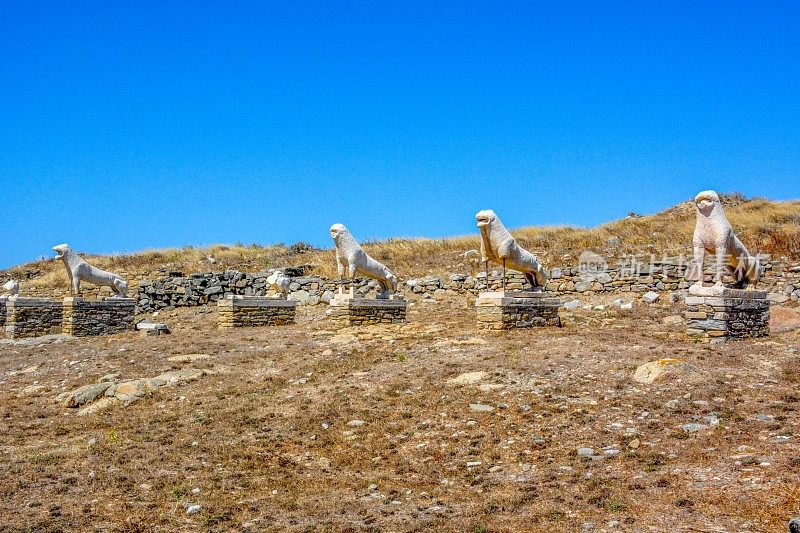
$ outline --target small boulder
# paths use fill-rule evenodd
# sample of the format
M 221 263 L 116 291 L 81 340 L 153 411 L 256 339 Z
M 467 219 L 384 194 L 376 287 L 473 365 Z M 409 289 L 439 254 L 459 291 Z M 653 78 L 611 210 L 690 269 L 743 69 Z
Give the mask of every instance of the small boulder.
M 110 387 L 112 383 L 106 382 L 104 383 L 90 384 L 60 395 L 55 399 L 65 407 L 71 408 L 78 407 L 84 404 L 89 403 L 105 393 L 106 389 Z
M 648 291 L 642 296 L 642 300 L 646 303 L 650 304 L 654 303 L 658 301 L 660 297 L 660 293 L 653 291 Z
M 446 384 L 453 385 L 465 385 L 474 384 L 486 378 L 489 374 L 484 371 L 478 371 L 474 372 L 468 372 L 447 380 Z
M 671 379 L 690 378 L 700 373 L 696 368 L 682 360 L 671 358 L 664 358 L 658 360 L 647 362 L 638 367 L 634 373 L 632 379 L 638 383 L 651 384 L 657 380 L 664 381 Z

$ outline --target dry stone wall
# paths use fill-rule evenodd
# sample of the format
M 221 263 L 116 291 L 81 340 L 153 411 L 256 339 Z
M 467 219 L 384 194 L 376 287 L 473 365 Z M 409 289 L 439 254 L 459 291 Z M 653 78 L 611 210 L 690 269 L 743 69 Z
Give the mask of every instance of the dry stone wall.
M 595 269 L 576 266 L 550 269 L 551 278 L 545 287 L 546 291 L 558 295 L 572 295 L 604 293 L 684 292 L 691 283 L 684 278 L 686 264 L 676 259 L 648 260 L 624 262 L 612 267 Z M 208 272 L 186 275 L 176 272 L 155 280 L 140 280 L 137 297 L 137 311 L 146 312 L 173 307 L 206 305 L 232 295 L 263 296 L 273 294 L 266 280 L 270 272 L 248 273 L 230 270 L 223 272 Z M 449 295 L 475 295 L 487 289 L 485 272 L 474 275 L 464 273 L 416 278 L 401 282 L 398 290 L 411 300 L 443 297 Z M 776 303 L 800 300 L 800 265 L 789 265 L 781 261 L 772 261 L 768 259 L 765 264 L 767 269 L 766 274 L 759 287 L 772 293 Z M 302 304 L 328 303 L 337 289 L 336 280 L 310 276 L 292 277 L 288 298 Z M 374 295 L 379 288 L 376 281 L 364 278 L 356 280 L 356 293 L 363 296 Z M 530 287 L 521 274 L 509 271 L 507 290 L 524 290 Z M 501 285 L 499 272 L 491 271 L 487 290 L 499 290 Z
M 136 300 L 131 298 L 111 298 L 104 300 L 96 300 L 92 301 L 77 297 L 69 297 L 64 299 L 62 333 L 66 335 L 77 336 L 91 336 L 108 335 L 128 331 L 134 329 L 134 321 Z
M 253 296 L 236 296 L 223 299 L 217 301 L 218 317 L 218 329 L 241 327 L 271 326 L 293 324 L 295 320 L 296 310 L 296 302 Z
M 766 291 L 755 291 L 728 289 L 718 296 L 687 296 L 686 301 L 686 311 L 684 315 L 688 322 L 687 335 L 705 340 L 730 338 L 761 337 L 769 335 L 770 305 Z
M 326 311 L 331 324 L 335 328 L 373 324 L 401 324 L 406 322 L 407 302 L 392 300 L 368 300 L 352 299 L 332 306 Z
M 503 298 L 479 298 L 476 303 L 477 321 L 480 329 L 499 330 L 549 326 L 554 327 L 560 327 L 561 323 L 558 311 L 561 302 L 560 298 L 520 298 L 507 297 Z
M 17 297 L 6 300 L 5 329 L 6 337 L 13 338 L 28 338 L 61 333 L 63 313 L 63 301 L 36 298 Z

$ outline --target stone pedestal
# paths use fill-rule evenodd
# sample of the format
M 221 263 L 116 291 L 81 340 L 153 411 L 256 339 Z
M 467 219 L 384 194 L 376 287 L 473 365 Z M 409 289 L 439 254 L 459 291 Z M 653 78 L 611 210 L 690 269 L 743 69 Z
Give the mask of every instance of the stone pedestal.
M 685 301 L 686 309 L 684 316 L 688 320 L 687 335 L 707 341 L 714 340 L 721 341 L 729 339 L 756 337 L 763 337 L 769 335 L 770 305 L 766 291 L 733 289 L 709 287 L 700 288 L 692 287 Z
M 6 316 L 7 302 L 8 298 L 4 296 L 0 296 L 0 331 L 4 331 Z
M 558 309 L 561 304 L 561 300 L 542 292 L 520 291 L 509 292 L 498 291 L 480 293 L 476 302 L 477 318 L 479 329 L 499 330 L 550 326 L 560 328 L 561 324 Z
M 231 296 L 217 301 L 218 319 L 218 329 L 242 327 L 271 326 L 293 324 L 295 320 L 297 302 L 282 299 L 259 296 Z
M 61 301 L 38 298 L 21 297 L 17 296 L 5 299 L 5 319 L 4 328 L 7 338 L 28 338 L 61 333 L 63 313 L 63 305 Z
M 377 324 L 401 324 L 406 322 L 407 301 L 400 299 L 366 299 L 338 294 L 330 302 L 330 307 L 326 312 L 335 328 L 358 325 Z
M 114 334 L 132 330 L 134 326 L 134 320 L 136 300 L 132 298 L 107 298 L 103 300 L 88 300 L 78 297 L 66 297 L 63 304 L 63 317 L 62 334 L 80 337 L 89 336 L 97 336 Z

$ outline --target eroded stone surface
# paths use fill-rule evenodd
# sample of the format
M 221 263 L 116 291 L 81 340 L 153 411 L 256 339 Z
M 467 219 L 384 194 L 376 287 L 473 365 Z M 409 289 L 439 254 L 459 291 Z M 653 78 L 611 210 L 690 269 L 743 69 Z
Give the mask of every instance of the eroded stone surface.
M 699 372 L 696 368 L 682 360 L 673 358 L 664 358 L 657 360 L 648 362 L 643 364 L 637 368 L 633 375 L 633 380 L 640 383 L 647 384 L 651 384 L 657 381 L 663 381 L 670 378 L 680 379 L 684 378 L 697 376 Z
M 446 384 L 455 385 L 465 385 L 478 383 L 489 376 L 489 373 L 484 371 L 476 371 L 462 374 L 458 376 L 447 380 Z
M 106 382 L 102 383 L 90 384 L 78 388 L 70 392 L 63 393 L 56 398 L 56 401 L 69 408 L 78 407 L 82 405 L 93 401 L 97 398 L 104 394 L 107 389 L 111 386 L 111 383 Z
M 189 368 L 169 371 L 151 378 L 143 378 L 114 383 L 109 381 L 86 385 L 72 391 L 63 393 L 56 397 L 56 401 L 67 407 L 75 407 L 86 406 L 78 412 L 78 416 L 85 416 L 97 413 L 115 405 L 121 405 L 126 407 L 144 397 L 152 394 L 162 387 L 195 381 L 211 371 Z

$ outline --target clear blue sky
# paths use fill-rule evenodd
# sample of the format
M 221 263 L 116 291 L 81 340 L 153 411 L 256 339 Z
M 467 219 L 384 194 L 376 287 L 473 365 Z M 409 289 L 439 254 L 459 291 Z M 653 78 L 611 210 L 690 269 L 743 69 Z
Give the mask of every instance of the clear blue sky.
M 191 244 L 305 242 L 331 247 L 328 226 L 341 221 L 360 239 L 399 236 L 443 236 L 475 232 L 474 212 L 492 207 L 509 227 L 545 224 L 593 225 L 634 212 L 654 212 L 711 188 L 779 199 L 800 198 L 800 2 L 398 2 L 388 7 L 385 2 L 3 2 L 0 30 L 0 268 L 52 254 L 51 246 L 66 241 L 82 252 L 109 253 Z

